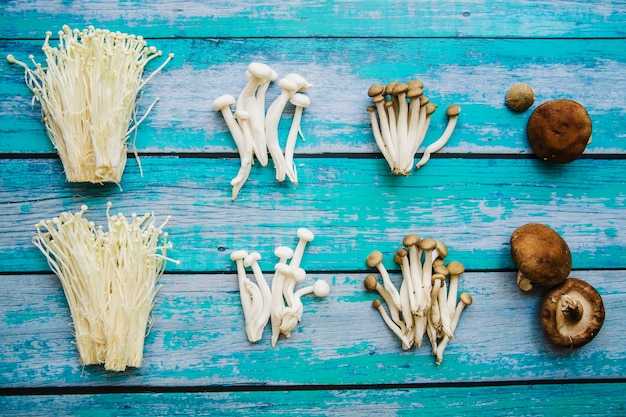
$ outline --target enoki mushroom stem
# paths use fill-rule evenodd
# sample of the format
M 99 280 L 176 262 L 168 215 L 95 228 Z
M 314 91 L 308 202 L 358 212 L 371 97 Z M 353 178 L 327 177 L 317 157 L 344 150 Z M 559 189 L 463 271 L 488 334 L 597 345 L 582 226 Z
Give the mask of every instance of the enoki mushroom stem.
M 49 138 L 60 156 L 68 182 L 120 183 L 127 157 L 127 146 L 130 135 L 146 117 L 158 99 L 151 104 L 145 114 L 137 120 L 138 93 L 152 77 L 164 68 L 174 55 L 170 53 L 163 63 L 143 81 L 142 77 L 146 65 L 155 58 L 162 56 L 162 52 L 151 46 L 140 36 L 98 29 L 91 26 L 84 30 L 70 29 L 66 24 L 59 33 L 59 45 L 53 48 L 49 43 L 51 32 L 47 32 L 42 49 L 46 56 L 46 66 L 37 63 L 31 55 L 30 59 L 36 68 L 31 69 L 27 64 L 18 60 L 12 55 L 7 56 L 7 60 L 24 68 L 26 84 L 34 95 L 34 100 L 40 103 L 44 122 Z

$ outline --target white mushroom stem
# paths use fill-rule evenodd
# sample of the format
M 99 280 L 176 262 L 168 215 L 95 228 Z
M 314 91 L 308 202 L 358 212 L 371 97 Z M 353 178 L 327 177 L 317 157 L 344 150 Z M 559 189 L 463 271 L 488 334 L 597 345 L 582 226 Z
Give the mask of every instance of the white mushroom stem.
M 472 304 L 472 296 L 468 293 L 465 292 L 460 295 L 460 300 L 456 307 L 454 315 L 451 321 L 451 331 L 454 333 L 458 324 L 461 314 L 465 307 Z M 443 354 L 449 342 L 450 338 L 446 336 L 444 336 L 437 346 L 436 359 L 437 365 L 441 364 L 443 358 Z
M 270 312 L 270 317 L 272 332 L 271 339 L 272 347 L 275 347 L 280 334 L 280 325 L 285 307 L 285 303 L 283 295 L 284 279 L 284 275 L 280 272 L 282 267 L 275 266 L 275 271 L 271 285 L 271 290 L 272 298 Z M 284 246 L 280 246 L 275 249 L 275 254 L 279 259 L 278 265 L 286 265 L 288 260 L 293 256 L 293 251 L 290 247 Z
M 410 344 L 405 334 L 401 331 L 400 327 L 395 324 L 391 319 L 382 305 L 381 300 L 375 299 L 372 304 L 373 308 L 377 309 L 384 321 L 387 325 L 397 337 L 401 340 L 403 348 L 406 350 Z
M 286 169 L 284 156 L 280 147 L 278 135 L 278 128 L 281 116 L 286 104 L 289 100 L 298 90 L 298 85 L 293 81 L 287 78 L 283 78 L 278 83 L 282 91 L 280 95 L 273 101 L 267 111 L 265 121 L 265 135 L 267 148 L 274 162 L 276 171 L 276 179 L 280 181 L 284 180 L 286 173 Z
M 426 238 L 420 241 L 420 247 L 424 254 L 424 261 L 422 265 L 422 288 L 424 301 L 426 310 L 430 309 L 431 305 L 432 273 L 432 267 L 434 258 L 433 255 L 433 251 L 436 246 L 436 241 L 431 238 Z
M 395 111 L 393 107 L 393 100 L 385 101 L 385 109 L 387 112 L 387 116 L 389 123 L 390 136 L 391 140 L 391 145 L 394 150 L 396 157 L 394 167 L 394 174 L 398 174 L 398 161 L 401 157 L 399 156 L 401 151 L 399 147 L 398 135 L 397 128 L 397 121 Z
M 379 272 L 383 281 L 383 286 L 389 293 L 394 301 L 396 308 L 400 311 L 402 311 L 402 307 L 401 298 L 399 293 L 397 289 L 391 280 L 390 276 L 388 272 L 382 262 L 383 256 L 381 252 L 377 251 L 373 251 L 368 257 L 365 263 L 370 267 L 376 268 Z
M 404 334 L 406 331 L 406 327 L 404 323 L 400 317 L 399 311 L 396 306 L 395 302 L 389 293 L 378 281 L 374 275 L 369 275 L 364 279 L 365 288 L 369 291 L 377 291 L 378 293 L 383 299 L 388 306 L 390 315 L 392 319 L 401 329 Z
M 252 163 L 252 144 L 244 134 L 242 129 L 231 111 L 230 106 L 235 103 L 234 97 L 230 95 L 223 95 L 214 100 L 213 105 L 213 109 L 221 112 L 226 123 L 230 131 L 232 137 L 237 147 L 240 158 L 240 168 L 236 177 L 231 180 L 231 184 L 233 188 L 231 199 L 235 200 L 240 190 L 246 182 L 250 172 Z
M 288 265 L 278 264 L 275 266 L 285 278 L 283 286 L 283 296 L 287 302 L 287 306 L 284 310 L 281 318 L 280 331 L 282 333 L 288 338 L 296 326 L 302 314 L 303 305 L 293 292 L 296 284 L 303 281 L 306 277 L 306 272 L 301 268 L 294 268 Z
M 435 326 L 432 322 L 430 318 L 428 318 L 427 321 L 426 333 L 427 333 L 429 340 L 431 344 L 432 354 L 436 356 L 438 346 L 437 341 L 437 331 Z
M 245 324 L 248 339 L 252 344 L 260 340 L 258 324 L 256 319 L 261 313 L 263 306 L 263 297 L 259 286 L 246 277 L 244 285 L 247 292 L 250 296 L 251 306 L 248 317 Z M 261 329 L 260 328 L 262 334 L 262 327 Z
M 378 114 L 379 121 L 379 125 L 381 132 L 381 136 L 389 153 L 393 165 L 395 168 L 395 162 L 397 157 L 397 153 L 392 141 L 391 137 L 390 124 L 386 114 L 385 105 L 385 97 L 382 95 L 376 95 L 372 100 L 376 107 Z
M 420 316 L 424 315 L 425 310 L 422 287 L 422 275 L 421 250 L 419 247 L 419 236 L 415 235 L 407 235 L 403 240 L 403 244 L 409 249 L 408 254 L 410 273 L 412 281 L 412 285 L 414 302 L 418 310 L 414 313 Z
M 297 174 L 293 164 L 293 160 L 296 142 L 299 133 L 301 135 L 300 125 L 303 109 L 310 105 L 310 100 L 308 96 L 297 92 L 291 99 L 290 101 L 295 107 L 294 114 L 285 147 L 285 158 L 286 174 L 296 186 L 298 183 Z
M 386 145 L 382 137 L 376 114 L 375 115 L 376 107 L 374 106 L 370 106 L 366 109 L 370 115 L 370 121 L 372 129 L 373 134 L 377 145 L 391 169 L 393 169 L 394 163 L 393 159 L 391 157 L 389 150 Z
M 247 322 L 250 318 L 250 310 L 252 305 L 251 298 L 250 294 L 246 288 L 245 283 L 247 276 L 245 268 L 243 261 L 248 254 L 248 252 L 244 250 L 236 250 L 231 253 L 230 259 L 236 263 L 238 279 L 239 288 L 240 292 L 240 299 L 242 306 L 245 321 Z
M 231 180 L 232 190 L 231 200 L 235 200 L 239 192 L 249 177 L 253 161 L 253 144 L 249 121 L 249 113 L 242 111 L 239 113 L 235 114 L 244 137 L 244 148 L 240 154 L 240 168 L 236 177 Z
M 443 282 L 444 277 L 438 274 L 434 274 L 432 280 L 433 281 L 431 293 L 431 306 L 429 312 L 429 320 L 436 329 L 441 327 L 441 317 L 439 305 L 439 295 Z
M 418 348 L 420 348 L 423 340 L 423 338 L 427 328 L 427 322 L 428 318 L 427 314 L 420 316 L 414 316 L 414 342 Z
M 314 240 L 314 233 L 310 230 L 306 228 L 299 228 L 296 233 L 299 240 L 294 251 L 293 257 L 288 265 L 295 269 L 299 267 L 301 263 L 305 249 L 308 243 Z
M 407 294 L 411 314 L 417 314 L 419 309 L 417 301 L 414 295 L 415 293 L 413 283 L 414 285 L 414 281 L 411 272 L 411 267 L 409 261 L 408 253 L 403 247 L 397 251 L 396 255 L 398 256 L 399 263 L 401 267 L 401 271 L 403 276 L 403 286 L 406 282 Z M 408 315 L 409 311 L 404 314 Z M 420 285 L 421 288 L 421 282 Z
M 325 281 L 320 279 L 315 281 L 313 285 L 308 286 L 301 288 L 294 293 L 294 297 L 296 301 L 300 305 L 299 314 L 296 318 L 300 323 L 302 315 L 302 311 L 303 311 L 301 298 L 306 295 L 313 293 L 316 297 L 323 298 L 327 296 L 330 292 L 330 288 L 329 284 Z
M 262 338 L 263 330 L 270 318 L 272 303 L 272 293 L 268 284 L 258 263 L 262 256 L 257 252 L 253 252 L 244 258 L 244 265 L 251 268 L 262 296 L 261 305 L 262 307 L 257 316 L 252 318 L 253 320 L 254 340 L 249 340 L 254 343 Z
M 436 141 L 431 144 L 426 148 L 422 157 L 416 165 L 418 169 L 425 164 L 430 159 L 430 155 L 440 150 L 447 143 L 451 136 L 455 128 L 457 121 L 459 115 L 461 110 L 459 106 L 455 104 L 448 107 L 446 113 L 449 117 L 447 125 L 442 135 Z
M 401 305 L 402 317 L 405 324 L 406 329 L 405 334 L 411 333 L 413 326 L 413 317 L 411 311 L 410 299 L 408 285 L 408 281 L 404 278 L 400 287 L 400 293 L 399 291 Z M 411 346 L 409 345 L 407 348 Z
M 453 332 L 451 328 L 451 317 L 448 309 L 447 302 L 447 286 L 444 280 L 438 294 L 438 305 L 441 321 L 441 332 L 450 339 L 453 339 Z
M 447 301 L 447 305 L 449 313 L 452 317 L 456 308 L 456 303 L 458 288 L 459 277 L 464 271 L 464 265 L 457 261 L 453 261 L 448 263 L 447 267 L 450 276 L 449 281 Z

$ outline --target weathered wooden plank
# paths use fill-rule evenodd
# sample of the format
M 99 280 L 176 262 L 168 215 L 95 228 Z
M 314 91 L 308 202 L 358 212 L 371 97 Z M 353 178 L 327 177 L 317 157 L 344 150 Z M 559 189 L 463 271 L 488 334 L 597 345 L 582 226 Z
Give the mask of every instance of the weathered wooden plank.
M 135 145 L 143 152 L 235 152 L 235 147 L 221 116 L 211 109 L 212 100 L 223 94 L 238 95 L 246 81 L 244 75 L 247 65 L 253 61 L 263 61 L 273 66 L 281 77 L 291 72 L 299 72 L 314 85 L 307 93 L 313 102 L 303 115 L 302 128 L 307 141 L 297 143 L 297 151 L 306 154 L 379 152 L 373 139 L 366 108 L 370 103 L 366 93 L 372 83 L 419 78 L 425 82 L 427 95 L 440 107 L 433 117 L 425 144 L 435 141 L 446 125 L 445 108 L 454 103 L 462 105 L 462 114 L 455 134 L 441 153 L 497 153 L 514 154 L 531 153 L 524 134 L 529 112 L 515 115 L 503 104 L 506 92 L 514 82 L 529 82 L 537 92 L 537 104 L 556 98 L 571 98 L 586 106 L 594 122 L 593 140 L 585 154 L 614 154 L 626 151 L 623 117 L 626 101 L 621 91 L 626 90 L 626 56 L 622 40 L 416 39 L 340 39 L 204 39 L 154 40 L 153 44 L 164 51 L 176 53 L 174 61 L 147 86 L 142 109 L 158 96 L 160 101 L 139 130 Z M 53 151 L 43 127 L 38 106 L 31 107 L 31 94 L 24 84 L 21 67 L 0 64 L 0 138 L 0 153 L 44 153 Z M 1 40 L 0 57 L 10 53 L 25 60 L 31 52 L 41 61 L 41 42 Z M 285 142 L 293 110 L 289 104 L 281 125 L 280 138 Z M 280 93 L 279 87 L 274 83 L 267 94 L 268 103 Z
M 421 412 L 435 413 L 439 416 L 451 416 L 484 414 L 504 416 L 546 415 L 557 416 L 590 416 L 619 415 L 626 406 L 622 394 L 626 388 L 623 383 L 595 383 L 591 384 L 571 384 L 503 386 L 382 389 L 341 389 L 333 390 L 220 392 L 77 395 L 52 395 L 0 397 L 0 405 L 5 416 L 39 416 L 42 409 L 48 413 L 69 416 L 133 416 L 139 413 L 143 415 L 174 415 L 189 413 L 197 416 L 268 415 L 284 415 L 315 416 L 331 415 L 354 416 L 375 415 L 383 412 L 388 415 L 410 415 Z
M 593 341 L 579 350 L 555 349 L 545 340 L 540 329 L 538 312 L 543 291 L 538 289 L 525 294 L 516 287 L 514 272 L 468 272 L 462 276 L 459 288 L 472 294 L 475 302 L 464 311 L 453 341 L 448 345 L 442 365 L 436 365 L 426 338 L 421 348 L 403 351 L 398 340 L 387 328 L 370 303 L 377 297 L 365 291 L 362 281 L 367 272 L 324 274 L 310 272 L 302 285 L 308 285 L 318 278 L 331 283 L 331 293 L 327 298 L 303 297 L 304 311 L 301 322 L 289 339 L 281 338 L 275 348 L 271 348 L 269 326 L 258 343 L 250 344 L 246 338 L 236 276 L 232 274 L 165 275 L 156 302 L 153 325 L 146 341 L 143 367 L 120 373 L 110 373 L 97 366 L 81 367 L 69 326 L 70 316 L 60 284 L 53 275 L 7 275 L 1 277 L 3 290 L 0 296 L 0 388 L 41 388 L 93 386 L 137 387 L 184 387 L 277 386 L 347 386 L 354 385 L 512 382 L 519 383 L 622 378 L 626 373 L 624 336 L 626 328 L 623 318 L 626 313 L 625 291 L 620 282 L 623 271 L 575 271 L 574 275 L 588 281 L 602 294 L 607 314 L 603 329 Z
M 114 30 L 137 31 L 151 37 L 324 37 L 328 36 L 391 37 L 561 37 L 585 38 L 624 36 L 624 11 L 620 0 L 592 2 L 565 0 L 538 3 L 527 0 L 500 2 L 496 6 L 477 1 L 453 1 L 431 2 L 397 1 L 382 4 L 365 0 L 336 2 L 331 7 L 325 1 L 271 2 L 201 1 L 197 0 L 172 2 L 154 1 L 133 2 L 100 0 L 69 7 L 60 1 L 10 1 L 5 4 L 0 18 L 1 38 L 14 37 L 20 38 L 39 36 L 46 30 L 56 30 L 59 24 L 107 26 Z
M 273 166 L 256 166 L 236 201 L 232 203 L 230 181 L 238 169 L 239 159 L 145 157 L 141 159 L 145 177 L 139 177 L 137 163 L 130 161 L 120 185 L 66 184 L 59 161 L 50 159 L 4 160 L 0 180 L 0 255 L 3 260 L 0 271 L 44 271 L 48 269 L 43 257 L 31 243 L 35 224 L 67 210 L 77 211 L 82 203 L 90 206 L 87 217 L 103 225 L 106 202 L 113 201 L 113 211 L 125 213 L 153 211 L 158 218 L 173 217 L 167 228 L 175 247 L 171 255 L 182 262 L 179 266 L 170 265 L 168 270 L 195 271 L 221 271 L 234 270 L 228 254 L 235 249 L 271 251 L 262 262 L 267 268 L 273 266 L 272 250 L 279 245 L 295 245 L 297 227 L 309 227 L 317 237 L 308 249 L 307 264 L 309 269 L 334 272 L 362 270 L 367 253 L 374 249 L 384 251 L 388 268 L 396 268 L 391 257 L 406 233 L 412 232 L 441 239 L 450 247 L 450 255 L 475 270 L 512 268 L 508 245 L 511 232 L 523 223 L 538 222 L 549 224 L 565 237 L 572 251 L 575 268 L 626 268 L 626 257 L 624 217 L 626 166 L 625 160 L 579 160 L 567 165 L 553 165 L 537 159 L 470 159 L 436 158 L 409 177 L 392 176 L 385 162 L 379 159 L 296 158 L 300 181 L 296 189 L 290 182 L 277 183 Z

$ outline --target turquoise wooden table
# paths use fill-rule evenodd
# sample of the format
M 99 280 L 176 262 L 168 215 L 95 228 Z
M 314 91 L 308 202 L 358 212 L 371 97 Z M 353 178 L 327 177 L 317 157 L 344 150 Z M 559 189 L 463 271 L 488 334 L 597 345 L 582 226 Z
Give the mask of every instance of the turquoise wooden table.
M 286 2 L 118 1 L 67 2 L 37 1 L 3 1 L 0 16 L 0 56 L 44 59 L 41 47 L 46 31 L 92 26 L 142 35 L 155 47 L 176 57 L 145 86 L 140 111 L 158 96 L 159 102 L 137 131 L 136 142 L 142 172 L 131 154 L 120 186 L 67 182 L 19 66 L 0 63 L 0 398 L 1 415 L 377 415 L 624 415 L 626 411 L 626 158 L 626 47 L 626 4 L 621 1 L 505 1 L 494 5 L 478 1 L 409 2 L 333 1 Z M 32 241 L 36 222 L 88 205 L 90 219 L 102 224 L 108 202 L 121 213 L 152 211 L 157 218 L 173 216 L 167 227 L 177 265 L 169 262 L 154 306 L 152 327 L 146 338 L 143 366 L 116 373 L 80 363 L 70 323 L 71 317 L 61 285 Z M 440 366 L 425 347 L 404 351 L 371 304 L 376 297 L 363 288 L 363 277 L 375 271 L 364 264 L 371 250 L 380 250 L 394 280 L 401 274 L 392 257 L 407 232 L 434 237 L 446 243 L 452 258 L 466 265 L 459 288 L 473 295 L 474 303 L 465 310 Z M 297 143 L 295 158 L 300 184 L 275 181 L 273 167 L 254 164 L 249 180 L 232 202 L 230 181 L 239 168 L 239 157 L 223 118 L 210 105 L 221 94 L 237 95 L 245 84 L 245 69 L 253 61 L 268 63 L 281 76 L 296 71 L 313 85 L 300 127 L 306 139 Z M 546 342 L 538 318 L 543 290 L 519 291 L 508 239 L 515 228 L 530 221 L 551 225 L 569 244 L 573 259 L 572 275 L 592 283 L 604 298 L 607 319 L 598 337 L 578 350 L 559 349 Z M 240 249 L 262 253 L 261 267 L 270 277 L 277 245 L 295 247 L 300 226 L 315 232 L 302 263 L 309 280 L 324 279 L 332 285 L 328 298 L 303 297 L 304 315 L 294 333 L 271 348 L 269 328 L 257 344 L 247 341 L 232 251 Z M 451 140 L 426 166 L 406 177 L 392 175 L 374 140 L 366 107 L 371 103 L 366 91 L 372 84 L 421 79 L 431 101 L 438 104 L 424 143 L 434 140 L 446 125 L 445 107 L 457 102 L 463 110 Z M 533 156 L 524 132 L 529 115 L 538 104 L 557 98 L 574 99 L 586 107 L 593 122 L 593 139 L 580 159 L 565 165 L 549 164 Z M 506 91 L 516 82 L 528 82 L 536 91 L 535 106 L 525 113 L 514 113 L 503 104 Z M 287 134 L 294 106 L 288 106 L 280 126 L 281 138 Z M 273 99 L 281 92 L 274 82 L 266 94 Z

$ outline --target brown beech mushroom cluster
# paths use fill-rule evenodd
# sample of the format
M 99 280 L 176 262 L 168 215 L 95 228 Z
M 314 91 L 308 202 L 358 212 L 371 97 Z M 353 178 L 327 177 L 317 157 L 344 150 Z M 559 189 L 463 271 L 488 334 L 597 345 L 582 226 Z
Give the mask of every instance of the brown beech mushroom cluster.
M 424 95 L 423 82 L 416 80 L 405 82 L 392 82 L 386 85 L 376 84 L 369 88 L 368 94 L 372 99 L 373 104 L 367 109 L 370 114 L 370 120 L 373 133 L 376 142 L 394 175 L 409 175 L 413 168 L 415 154 L 423 142 L 430 123 L 431 117 L 437 107 Z M 425 149 L 423 155 L 416 168 L 423 166 L 429 159 L 431 154 L 436 152 L 444 146 L 450 138 L 455 128 L 461 108 L 455 104 L 447 108 L 448 123 L 446 128 L 439 138 Z
M 546 102 L 537 107 L 530 116 L 527 126 L 527 135 L 529 143 L 536 156 L 546 161 L 557 163 L 569 163 L 580 157 L 591 140 L 592 130 L 592 124 L 589 114 L 582 105 L 572 100 L 560 99 Z
M 589 283 L 577 278 L 568 278 L 572 265 L 572 258 L 569 247 L 563 238 L 546 224 L 529 223 L 518 228 L 511 234 L 511 255 L 518 269 L 517 282 L 521 290 L 528 291 L 535 285 L 551 287 L 545 295 L 540 314 L 541 326 L 546 337 L 550 342 L 559 347 L 578 348 L 590 342 L 599 332 L 604 322 L 605 312 L 601 296 Z
M 461 263 L 456 261 L 445 263 L 444 259 L 448 253 L 447 247 L 440 241 L 430 238 L 420 239 L 418 235 L 410 234 L 403 239 L 403 247 L 396 252 L 393 260 L 401 267 L 402 281 L 399 290 L 394 284 L 389 273 L 383 264 L 383 254 L 379 251 L 372 251 L 366 260 L 366 265 L 371 268 L 376 268 L 382 279 L 382 285 L 374 275 L 368 275 L 363 282 L 366 290 L 377 292 L 383 301 L 375 299 L 372 306 L 378 310 L 383 320 L 400 341 L 403 350 L 408 350 L 413 346 L 420 347 L 425 334 L 427 335 L 437 364 L 442 363 L 444 351 L 452 338 L 464 308 L 473 303 L 470 293 L 463 292 L 457 297 L 459 278 L 466 270 Z

